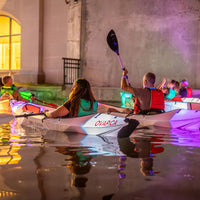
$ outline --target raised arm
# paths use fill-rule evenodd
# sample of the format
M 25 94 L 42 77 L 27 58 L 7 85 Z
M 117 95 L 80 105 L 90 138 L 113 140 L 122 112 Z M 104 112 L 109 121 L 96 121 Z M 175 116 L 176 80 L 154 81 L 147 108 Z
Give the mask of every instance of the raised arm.
M 130 93 L 134 94 L 133 87 L 132 87 L 128 85 L 126 80 L 127 78 L 128 71 L 125 69 L 122 74 L 121 83 L 121 89 Z
M 166 78 L 164 76 L 162 83 L 156 88 L 159 89 L 161 90 L 164 86 L 166 83 Z

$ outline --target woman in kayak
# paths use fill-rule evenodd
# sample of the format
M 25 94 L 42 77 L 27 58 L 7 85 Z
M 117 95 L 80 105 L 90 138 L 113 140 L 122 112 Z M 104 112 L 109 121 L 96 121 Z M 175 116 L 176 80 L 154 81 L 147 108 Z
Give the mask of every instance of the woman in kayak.
M 176 96 L 176 92 L 174 88 L 175 88 L 176 84 L 176 81 L 175 80 L 171 80 L 167 85 L 167 87 L 160 90 L 162 90 L 163 91 L 165 99 L 167 100 L 171 100 L 172 99 Z
M 67 101 L 62 105 L 55 110 L 50 112 L 46 112 L 47 117 L 53 118 L 60 117 L 72 117 L 83 116 L 96 113 L 97 111 L 97 101 L 96 101 L 91 89 L 90 83 L 85 79 L 81 78 L 78 78 L 74 83 L 73 88 L 72 86 L 72 91 L 69 95 L 69 97 Z

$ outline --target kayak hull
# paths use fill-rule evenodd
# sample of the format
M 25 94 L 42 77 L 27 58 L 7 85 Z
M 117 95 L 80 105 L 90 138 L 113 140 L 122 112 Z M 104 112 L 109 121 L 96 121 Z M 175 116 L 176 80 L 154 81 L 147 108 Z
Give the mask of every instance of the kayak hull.
M 178 109 L 167 112 L 162 113 L 153 115 L 135 115 L 133 114 L 129 115 L 127 114 L 122 112 L 121 108 L 115 108 L 120 112 L 111 112 L 113 115 L 136 120 L 140 122 L 140 126 L 154 126 L 166 128 L 171 129 L 180 129 L 192 131 L 199 131 L 200 129 L 200 110 L 192 110 Z M 112 108 L 114 108 L 113 105 Z
M 32 104 L 16 101 L 12 101 L 10 105 L 11 105 L 13 111 L 17 118 L 17 121 L 21 124 L 25 126 L 43 129 L 65 132 L 75 132 L 93 135 L 97 135 L 105 133 L 114 131 L 119 130 L 124 126 L 128 124 L 127 123 L 123 117 L 118 117 L 113 115 L 109 115 L 104 113 L 99 113 L 80 117 L 70 118 L 47 118 L 43 116 L 45 115 L 38 115 L 28 116 L 29 115 L 27 114 L 31 112 L 24 111 L 23 106 L 32 105 L 34 106 L 34 104 Z M 48 110 L 54 110 L 54 108 L 50 108 L 46 106 L 41 106 L 41 111 Z M 35 104 L 35 106 L 39 106 L 40 105 Z
M 118 130 L 127 124 L 125 121 L 125 118 L 104 114 L 98 114 L 100 113 L 93 115 L 89 115 L 81 117 L 71 118 L 43 118 L 45 117 L 40 115 L 38 116 L 32 116 L 28 117 L 18 118 L 19 123 L 25 126 L 56 131 L 67 132 L 76 132 L 80 133 L 93 135 L 97 135 Z
M 139 122 L 140 126 L 150 126 L 161 127 L 171 129 L 182 129 L 192 131 L 200 131 L 200 111 L 196 110 L 178 109 L 163 113 L 159 114 L 151 115 L 129 115 L 123 112 L 125 109 L 121 108 L 104 104 L 98 104 L 99 110 L 106 112 L 108 108 L 113 108 L 116 112 L 112 112 L 109 114 L 103 113 L 99 113 L 91 115 L 81 117 L 71 118 L 45 118 L 41 115 L 35 116 L 31 116 L 26 118 L 24 117 L 17 119 L 22 125 L 28 126 L 50 130 L 66 132 L 76 132 L 93 135 L 97 135 L 118 130 L 127 125 L 126 119 L 132 119 Z M 17 104 L 13 104 L 12 109 L 16 115 L 25 113 L 21 110 L 19 105 L 17 110 L 16 108 Z M 44 109 L 48 109 L 45 106 Z

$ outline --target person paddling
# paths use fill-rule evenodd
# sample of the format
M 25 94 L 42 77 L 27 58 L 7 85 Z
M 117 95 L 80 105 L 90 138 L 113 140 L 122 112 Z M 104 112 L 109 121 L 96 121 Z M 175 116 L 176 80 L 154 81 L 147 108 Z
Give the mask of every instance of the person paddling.
M 165 88 L 161 88 L 162 91 L 166 100 L 170 100 L 174 98 L 176 96 L 176 92 L 174 88 L 175 88 L 176 84 L 176 81 L 175 80 L 171 80 L 167 85 L 167 87 Z M 159 87 L 158 89 L 160 89 Z
M 153 114 L 160 113 L 164 112 L 164 96 L 162 91 L 155 88 L 154 84 L 155 84 L 156 77 L 155 74 L 150 72 L 145 74 L 143 78 L 143 88 L 135 88 L 131 86 L 128 85 L 126 80 L 127 78 L 128 71 L 125 69 L 123 72 L 121 82 L 121 89 L 132 94 L 135 100 L 134 107 L 134 114 Z
M 67 101 L 62 105 L 55 110 L 53 111 L 47 111 L 46 113 L 47 117 L 53 118 L 60 117 L 72 117 L 83 116 L 93 114 L 97 112 L 97 101 L 96 101 L 91 89 L 90 83 L 85 79 L 83 78 L 78 78 L 74 83 L 73 88 L 72 86 L 72 91 L 69 95 L 69 97 Z
M 20 94 L 20 93 L 17 89 L 13 84 L 13 81 L 11 76 L 4 76 L 2 80 L 3 85 L 1 89 L 1 99 L 12 98 L 16 100 L 26 102 L 30 102 L 30 100 L 28 99 L 23 98 Z M 32 96 L 30 98 L 32 102 L 34 99 L 34 97 Z
M 186 79 L 182 79 L 184 80 L 180 81 L 180 88 L 179 93 L 183 99 L 184 97 L 191 98 L 192 96 L 192 89 L 188 87 L 188 81 Z

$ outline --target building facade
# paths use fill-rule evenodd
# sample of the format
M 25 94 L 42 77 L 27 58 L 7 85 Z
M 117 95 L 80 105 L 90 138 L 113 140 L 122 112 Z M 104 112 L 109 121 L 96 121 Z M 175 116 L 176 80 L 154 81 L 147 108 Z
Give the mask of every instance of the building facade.
M 107 0 L 0 0 L 0 17 L 6 17 L 14 23 L 18 28 L 18 32 L 14 34 L 11 32 L 5 33 L 0 30 L 0 70 L 1 76 L 8 74 L 13 75 L 15 82 L 36 84 L 47 83 L 58 85 L 63 85 L 63 57 L 70 58 L 81 59 L 81 63 L 80 76 L 86 78 L 91 82 L 92 86 L 101 87 L 119 87 L 122 73 L 119 61 L 116 54 L 110 49 L 106 41 L 107 34 L 112 28 L 116 32 L 119 44 L 120 55 L 124 65 L 128 68 L 130 82 L 137 87 L 141 87 L 143 74 L 150 71 L 157 75 L 157 85 L 161 82 L 163 77 L 166 77 L 168 81 L 174 79 L 179 81 L 185 78 L 189 81 L 189 85 L 193 88 L 200 89 L 200 80 L 198 77 L 200 73 L 200 0 L 169 0 L 165 1 L 149 0 L 114 0 L 116 1 Z M 3 27 L 4 21 L 0 20 L 0 27 Z M 17 54 L 12 54 L 16 50 Z

